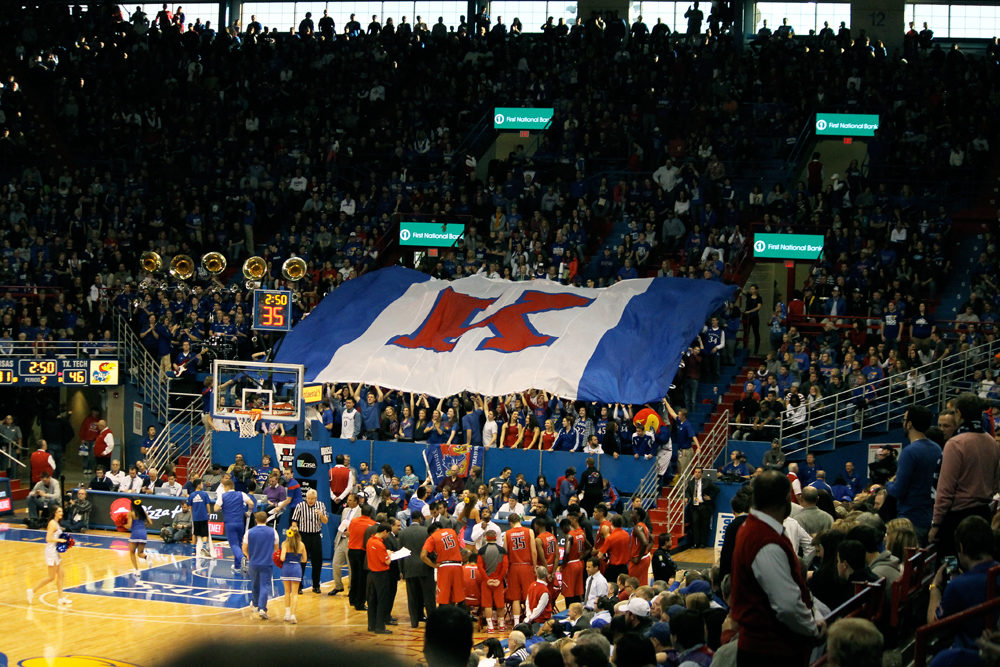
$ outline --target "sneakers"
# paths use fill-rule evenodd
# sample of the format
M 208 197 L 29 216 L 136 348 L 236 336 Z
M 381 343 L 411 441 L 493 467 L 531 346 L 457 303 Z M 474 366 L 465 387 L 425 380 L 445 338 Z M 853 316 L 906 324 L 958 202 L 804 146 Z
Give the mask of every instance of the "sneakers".
M 212 554 L 210 553 L 208 549 L 203 547 L 201 550 L 200 555 L 204 557 L 211 558 L 212 558 Z
M 285 614 L 283 620 L 285 622 L 290 622 L 290 621 L 292 617 L 290 611 L 290 609 L 286 609 Z
M 63 605 L 68 605 L 72 604 L 72 600 L 68 598 L 64 597 L 63 598 L 59 598 L 58 603 L 58 604 Z
M 499 632 L 504 633 L 506 632 L 506 627 L 504 622 L 500 621 L 498 625 L 498 628 Z
M 293 614 L 290 618 L 289 623 L 292 624 L 297 624 L 297 619 Z
M 266 610 L 261 609 L 259 612 L 259 616 L 261 620 L 266 620 L 268 619 L 268 615 L 266 611 Z
M 27 599 L 29 604 L 33 604 L 33 590 L 29 588 L 29 589 L 26 590 Z
M 487 629 L 487 633 L 491 635 L 497 634 L 496 633 L 496 629 L 493 627 L 488 627 Z

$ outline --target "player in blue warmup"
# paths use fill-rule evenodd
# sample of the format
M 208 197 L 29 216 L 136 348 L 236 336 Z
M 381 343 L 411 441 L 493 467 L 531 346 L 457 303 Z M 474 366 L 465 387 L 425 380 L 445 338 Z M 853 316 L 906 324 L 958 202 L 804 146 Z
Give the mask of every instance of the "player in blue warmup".
M 261 620 L 267 620 L 267 602 L 271 592 L 273 569 L 274 563 L 272 557 L 279 544 L 278 535 L 274 528 L 266 525 L 267 513 L 258 511 L 254 516 L 256 525 L 245 533 L 242 540 L 242 551 L 249 562 L 249 574 L 252 584 L 251 609 L 253 613 L 258 613 Z
M 242 543 L 244 534 L 246 530 L 245 517 L 245 508 L 254 509 L 253 501 L 246 498 L 245 494 L 235 491 L 232 479 L 223 482 L 224 492 L 218 496 L 214 509 L 223 513 L 225 533 L 234 557 L 234 564 L 232 568 L 234 572 L 241 571 L 243 563 Z
M 192 481 L 194 489 L 188 499 L 188 503 L 191 508 L 193 527 L 193 533 L 196 539 L 196 556 L 203 555 L 210 558 L 214 557 L 212 550 L 212 542 L 209 525 L 209 509 L 210 498 L 203 488 L 203 481 L 199 478 Z M 203 541 L 207 541 L 207 546 L 203 546 Z

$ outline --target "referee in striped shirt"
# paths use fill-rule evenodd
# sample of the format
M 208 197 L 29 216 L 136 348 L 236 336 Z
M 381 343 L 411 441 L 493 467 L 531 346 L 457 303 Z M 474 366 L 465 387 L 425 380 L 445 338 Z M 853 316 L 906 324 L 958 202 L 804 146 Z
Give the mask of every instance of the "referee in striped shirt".
M 325 505 L 317 502 L 317 493 L 315 489 L 309 489 L 306 495 L 305 502 L 299 503 L 293 512 L 292 521 L 297 524 L 300 536 L 307 552 L 307 556 L 312 565 L 313 593 L 320 593 L 320 581 L 322 562 L 322 555 L 321 534 L 322 524 L 328 524 L 328 517 Z M 305 563 L 303 563 L 302 582 L 300 586 L 300 594 L 305 588 Z

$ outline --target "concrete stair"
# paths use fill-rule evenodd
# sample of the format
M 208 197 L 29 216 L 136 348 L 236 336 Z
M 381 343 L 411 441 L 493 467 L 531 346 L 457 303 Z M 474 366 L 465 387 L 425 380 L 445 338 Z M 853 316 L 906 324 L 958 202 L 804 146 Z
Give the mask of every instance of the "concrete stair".
M 14 502 L 26 499 L 30 492 L 30 488 L 22 488 L 20 479 L 11 479 L 11 495 Z M 5 472 L 0 472 L 0 477 L 6 478 L 7 476 Z

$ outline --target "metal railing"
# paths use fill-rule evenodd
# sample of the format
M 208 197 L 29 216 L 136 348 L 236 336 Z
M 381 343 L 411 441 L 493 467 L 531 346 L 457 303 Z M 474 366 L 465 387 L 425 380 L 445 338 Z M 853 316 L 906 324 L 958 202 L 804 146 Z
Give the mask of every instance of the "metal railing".
M 205 429 L 204 434 L 199 444 L 192 450 L 188 464 L 187 476 L 188 480 L 202 477 L 208 469 L 211 464 L 213 431 Z
M 686 469 L 680 470 L 673 487 L 667 497 L 667 533 L 671 532 L 676 525 L 683 525 L 687 485 L 695 467 L 708 468 L 713 467 L 716 460 L 719 456 L 728 446 L 728 441 L 730 414 L 727 409 L 720 413 L 720 419 L 709 429 L 690 463 Z
M 67 359 L 78 358 L 116 358 L 118 354 L 118 341 L 79 341 L 67 340 L 45 341 L 11 341 L 0 340 L 0 356 L 9 357 Z
M 206 430 L 203 423 L 200 401 L 195 400 L 182 408 L 172 408 L 176 413 L 165 425 L 145 454 L 147 466 L 162 470 L 182 456 L 187 455 L 193 457 L 202 447 Z
M 1000 351 L 1000 339 L 952 354 L 936 362 L 894 374 L 877 381 L 846 389 L 804 405 L 805 419 L 794 424 L 786 410 L 780 415 L 778 425 L 762 432 L 762 442 L 778 437 L 786 456 L 819 448 L 826 451 L 836 448 L 838 440 L 855 442 L 867 431 L 889 431 L 895 422 L 901 422 L 907 408 L 912 405 L 943 408 L 949 400 L 964 391 L 981 391 L 972 382 L 975 372 L 989 368 L 991 359 Z M 752 424 L 734 424 L 734 428 L 752 431 Z
M 169 388 L 170 378 L 163 373 L 158 362 L 140 342 L 127 320 L 119 313 L 117 308 L 112 309 L 116 338 L 119 342 L 118 356 L 125 371 L 143 394 L 153 413 L 162 421 L 169 421 Z

